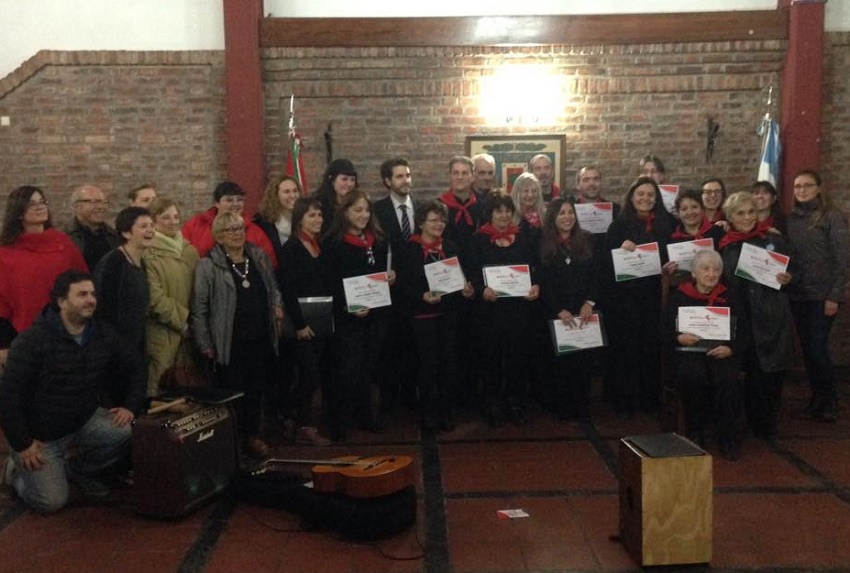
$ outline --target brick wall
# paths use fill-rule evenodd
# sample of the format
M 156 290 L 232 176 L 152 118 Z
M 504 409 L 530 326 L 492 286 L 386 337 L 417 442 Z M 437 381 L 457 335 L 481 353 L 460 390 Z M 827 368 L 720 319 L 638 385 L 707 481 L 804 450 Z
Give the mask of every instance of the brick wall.
M 126 193 L 141 182 L 154 182 L 161 191 L 181 201 L 190 212 L 209 206 L 212 186 L 225 174 L 223 64 L 221 52 L 43 52 L 36 55 L 0 83 L 0 115 L 11 116 L 11 126 L 0 128 L 0 200 L 5 207 L 5 196 L 18 185 L 33 184 L 42 187 L 52 201 L 51 210 L 55 223 L 66 222 L 70 210 L 65 200 L 71 187 L 87 181 L 101 186 L 112 199 L 113 214 L 126 205 Z
M 566 177 L 569 182 L 580 165 L 593 162 L 601 165 L 609 191 L 621 193 L 636 176 L 638 159 L 650 150 L 666 161 L 671 182 L 691 186 L 712 173 L 725 177 L 734 188 L 749 183 L 753 177 L 760 143 L 754 131 L 764 111 L 765 87 L 773 85 L 778 93 L 784 42 L 773 41 L 609 46 L 549 46 L 525 48 L 282 48 L 265 50 L 263 59 L 267 117 L 267 162 L 272 170 L 283 163 L 290 94 L 296 95 L 296 119 L 304 140 L 306 168 L 314 180 L 324 164 L 323 134 L 328 123 L 333 123 L 334 156 L 351 158 L 358 167 L 366 190 L 381 190 L 377 169 L 382 160 L 396 154 L 408 155 L 414 163 L 414 186 L 433 194 L 446 186 L 447 159 L 464 151 L 464 137 L 470 134 L 541 133 L 567 134 Z M 522 63 L 551 65 L 569 89 L 555 124 L 515 128 L 489 128 L 479 116 L 479 81 L 497 66 Z M 720 124 L 720 136 L 711 166 L 705 161 L 706 123 L 710 116 Z M 518 99 L 534 85 L 511 87 Z

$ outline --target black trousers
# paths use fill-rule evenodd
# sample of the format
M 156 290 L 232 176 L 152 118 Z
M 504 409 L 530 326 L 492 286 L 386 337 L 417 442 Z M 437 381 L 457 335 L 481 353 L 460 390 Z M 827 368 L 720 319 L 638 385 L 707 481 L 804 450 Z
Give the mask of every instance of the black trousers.
M 741 437 L 744 414 L 744 385 L 739 375 L 741 362 L 740 357 L 734 356 L 724 359 L 716 359 L 697 352 L 675 352 L 674 359 L 678 388 L 682 401 L 688 435 L 692 437 L 704 437 L 713 421 L 718 439 L 720 442 L 739 441 Z
M 260 340 L 234 340 L 231 347 L 229 364 L 221 367 L 217 374 L 216 386 L 244 392 L 244 398 L 236 402 L 236 411 L 240 429 L 244 438 L 258 434 L 261 426 L 264 395 L 271 382 L 274 372 L 274 353 L 268 339 Z
M 417 382 L 419 393 L 420 409 L 423 426 L 434 428 L 449 416 L 456 405 L 458 377 L 457 314 L 452 312 L 425 318 L 412 318 L 410 322 L 418 356 Z
M 313 405 L 314 394 L 320 388 L 324 387 L 323 377 L 327 369 L 322 367 L 328 340 L 324 337 L 315 337 L 309 340 L 294 340 L 295 356 L 297 367 L 297 381 L 292 391 L 292 401 L 295 407 L 297 423 L 302 426 L 314 426 Z

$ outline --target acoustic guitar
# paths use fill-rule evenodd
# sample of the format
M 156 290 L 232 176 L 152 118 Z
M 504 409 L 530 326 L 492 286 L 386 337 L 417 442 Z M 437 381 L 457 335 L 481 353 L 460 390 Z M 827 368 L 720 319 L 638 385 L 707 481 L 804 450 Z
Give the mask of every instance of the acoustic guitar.
M 257 469 L 252 471 L 252 475 L 257 475 L 271 471 L 278 465 L 289 464 L 315 464 L 311 469 L 314 491 L 322 493 L 337 493 L 356 498 L 373 498 L 392 494 L 411 486 L 414 480 L 413 459 L 409 456 L 362 456 L 350 455 L 324 460 L 284 459 L 274 458 L 267 460 Z

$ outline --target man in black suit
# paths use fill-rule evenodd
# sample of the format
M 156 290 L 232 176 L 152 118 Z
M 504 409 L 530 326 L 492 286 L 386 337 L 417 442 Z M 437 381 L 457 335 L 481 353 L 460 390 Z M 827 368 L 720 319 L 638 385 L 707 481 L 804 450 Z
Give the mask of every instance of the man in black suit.
M 398 246 L 406 242 L 415 231 L 414 226 L 414 213 L 415 205 L 410 195 L 412 182 L 409 164 L 406 159 L 399 157 L 382 162 L 380 169 L 381 180 L 390 193 L 386 198 L 374 202 L 375 215 L 382 229 L 387 236 L 393 251 L 398 252 Z
M 390 193 L 387 197 L 377 201 L 373 205 L 374 215 L 388 239 L 394 261 L 396 253 L 401 253 L 403 246 L 416 231 L 414 222 L 416 205 L 411 196 L 412 181 L 409 163 L 405 158 L 397 157 L 383 162 L 380 168 L 381 180 Z M 395 309 L 383 349 L 381 365 L 378 369 L 380 380 L 382 400 L 382 414 L 388 414 L 392 412 L 399 397 L 411 406 L 415 404 L 415 357 L 411 352 L 412 330 L 407 318 Z M 393 294 L 394 301 L 398 298 Z

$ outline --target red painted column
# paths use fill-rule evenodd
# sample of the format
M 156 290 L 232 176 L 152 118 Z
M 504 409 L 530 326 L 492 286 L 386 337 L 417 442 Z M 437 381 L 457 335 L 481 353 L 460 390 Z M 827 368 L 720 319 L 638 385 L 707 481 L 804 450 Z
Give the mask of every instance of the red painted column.
M 227 170 L 228 178 L 242 186 L 248 194 L 246 212 L 253 212 L 261 198 L 265 183 L 264 148 L 264 109 L 261 70 L 259 31 L 260 20 L 263 15 L 263 0 L 223 0 L 225 41 L 226 136 Z
M 803 168 L 819 169 L 820 162 L 821 115 L 824 75 L 823 71 L 825 2 L 818 1 L 780 0 L 780 8 L 789 10 L 789 31 L 786 58 L 782 79 L 781 135 L 783 146 L 782 191 L 783 203 L 786 208 L 793 204 L 793 175 Z

